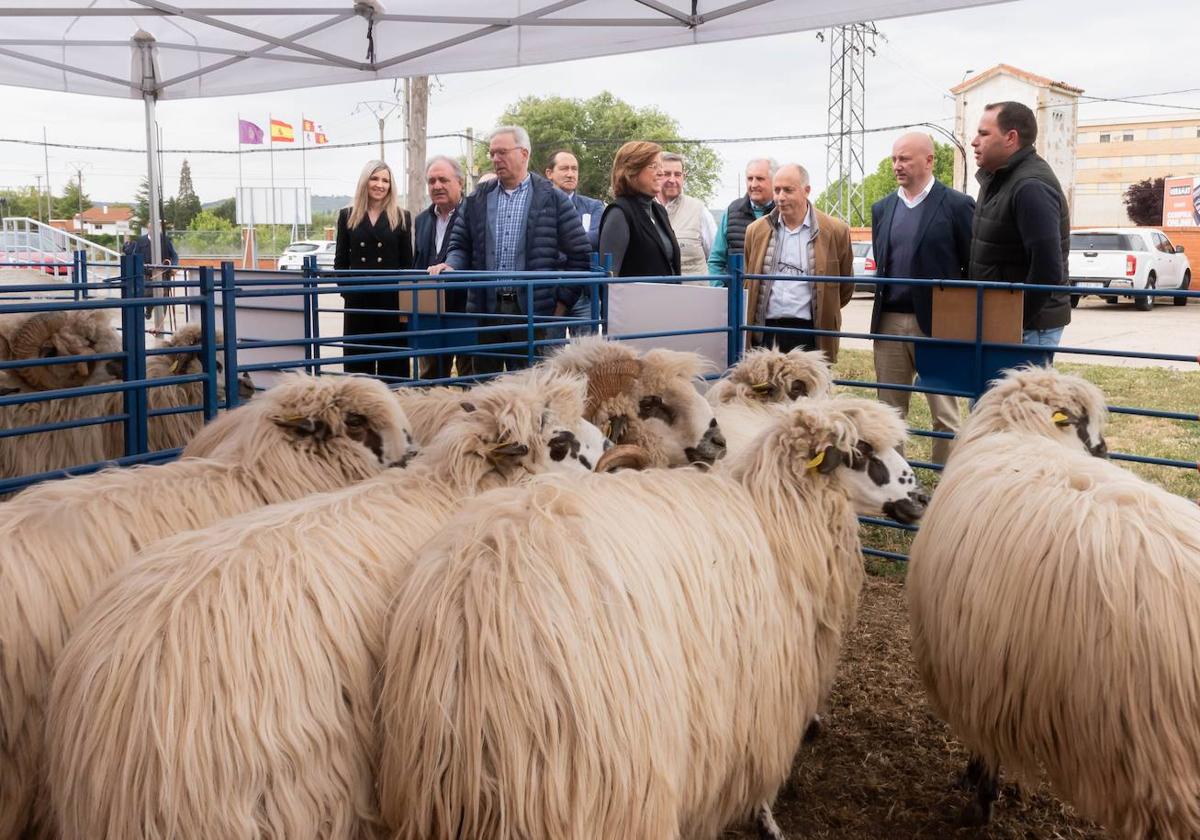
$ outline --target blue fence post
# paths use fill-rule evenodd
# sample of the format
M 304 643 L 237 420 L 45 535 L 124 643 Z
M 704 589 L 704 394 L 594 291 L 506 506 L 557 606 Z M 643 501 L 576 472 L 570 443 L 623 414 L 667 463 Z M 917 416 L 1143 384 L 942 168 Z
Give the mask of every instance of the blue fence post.
M 727 350 L 727 364 L 731 367 L 739 361 L 743 352 L 743 297 L 744 257 L 740 254 L 730 255 L 729 262 L 730 279 L 727 294 L 729 328 Z
M 140 299 L 144 297 L 144 279 L 142 258 L 136 255 L 122 257 L 122 335 L 126 381 L 141 381 L 146 379 L 145 333 Z M 125 456 L 144 454 L 148 449 L 148 403 L 145 383 L 124 391 L 123 401 L 126 418 L 124 423 L 125 439 Z
M 419 312 L 418 290 L 410 288 L 411 308 L 408 327 L 408 332 L 419 332 L 421 328 Z M 408 360 L 410 368 L 409 375 L 411 380 L 419 380 L 420 368 L 420 361 L 425 357 L 418 355 L 411 355 Z M 429 342 L 425 337 L 418 336 L 408 341 L 408 348 L 410 352 L 415 351 L 419 353 L 426 349 Z M 425 281 L 418 279 L 409 285 L 416 285 Z M 403 294 L 397 289 L 397 295 Z
M 231 409 L 239 404 L 237 359 L 236 282 L 234 264 L 230 261 L 223 261 L 221 265 L 221 291 L 222 323 L 224 347 L 224 371 L 226 391 L 226 406 Z
M 78 286 L 75 292 L 75 300 L 89 299 L 89 293 L 86 285 L 88 281 L 87 276 L 87 267 L 86 252 L 82 250 L 78 250 L 73 253 L 72 281 Z
M 305 351 L 305 361 L 310 361 L 314 358 L 315 344 L 313 340 L 315 316 L 315 276 L 317 269 L 316 256 L 304 256 L 302 268 L 304 295 L 303 299 Z M 319 366 L 305 364 L 305 370 L 310 374 L 319 371 Z
M 974 374 L 973 379 L 974 383 L 975 399 L 979 399 L 986 387 L 983 370 L 984 316 L 984 290 L 982 286 L 976 286 L 976 328 L 974 352 Z
M 215 308 L 215 295 L 212 266 L 202 266 L 199 270 L 199 279 L 200 293 L 203 298 L 200 311 L 201 341 L 205 378 L 203 384 L 203 405 L 205 422 L 210 421 L 216 417 L 219 408 Z
M 526 304 L 527 330 L 527 363 L 530 368 L 534 365 L 535 355 L 535 337 L 533 304 L 534 298 L 534 288 L 532 279 L 525 278 Z

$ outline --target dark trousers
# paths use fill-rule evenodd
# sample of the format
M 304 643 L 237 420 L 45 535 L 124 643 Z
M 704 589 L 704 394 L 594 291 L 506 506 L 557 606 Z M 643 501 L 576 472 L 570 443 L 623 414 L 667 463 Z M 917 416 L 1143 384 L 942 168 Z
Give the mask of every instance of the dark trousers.
M 763 333 L 763 346 L 773 347 L 781 352 L 786 353 L 798 347 L 807 350 L 817 350 L 816 336 L 809 334 L 783 333 Z M 764 326 L 791 329 L 813 329 L 814 325 L 812 319 L 782 318 L 767 318 Z
M 399 320 L 397 295 L 389 293 L 366 293 L 343 293 L 344 304 L 347 309 L 364 309 L 376 311 L 360 312 L 345 311 L 343 318 L 343 333 L 347 345 L 352 343 L 366 345 L 359 347 L 343 346 L 343 356 L 348 357 L 386 352 L 391 349 L 408 349 L 408 343 L 402 336 L 375 338 L 356 341 L 355 336 L 379 333 L 393 333 L 402 332 L 407 328 L 407 324 Z M 346 372 L 401 378 L 410 378 L 410 359 L 399 358 L 365 361 L 353 361 L 349 357 L 343 366 Z
M 509 330 L 498 330 L 478 333 L 479 345 L 488 345 L 527 341 L 528 335 L 526 315 L 521 311 L 516 294 L 500 293 L 497 297 L 495 315 L 513 316 L 511 320 L 520 321 L 520 326 Z M 529 366 L 525 347 L 518 347 L 497 351 L 505 356 L 477 355 L 472 357 L 474 372 L 478 374 L 495 373 L 524 369 Z M 494 317 L 482 317 L 479 321 L 479 328 L 498 326 L 510 319 Z

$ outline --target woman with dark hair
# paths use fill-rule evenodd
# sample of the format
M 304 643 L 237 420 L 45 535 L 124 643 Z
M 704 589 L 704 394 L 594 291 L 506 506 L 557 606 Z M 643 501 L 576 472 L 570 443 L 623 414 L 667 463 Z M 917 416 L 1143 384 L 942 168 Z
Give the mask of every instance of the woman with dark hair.
M 340 211 L 338 216 L 334 268 L 340 270 L 409 270 L 413 264 L 412 215 L 399 207 L 393 184 L 392 171 L 384 161 L 372 160 L 366 164 L 359 178 L 352 204 Z M 403 338 L 376 338 L 355 342 L 353 336 L 403 331 L 407 325 L 399 319 L 400 297 L 398 291 L 376 292 L 347 291 L 343 295 L 345 309 L 343 333 L 347 342 L 371 346 L 344 347 L 343 353 L 346 357 L 384 352 L 390 348 L 404 349 L 407 345 Z M 403 378 L 410 378 L 410 363 L 407 357 L 367 362 L 347 361 L 343 368 L 348 372 Z M 370 278 L 340 278 L 342 285 L 377 282 Z
M 622 277 L 644 276 L 649 277 L 681 275 L 681 254 L 666 209 L 654 199 L 659 190 L 661 175 L 661 148 L 657 143 L 634 141 L 623 145 L 616 154 L 612 170 L 612 189 L 615 199 L 605 210 L 600 224 L 599 254 L 612 256 L 612 275 Z

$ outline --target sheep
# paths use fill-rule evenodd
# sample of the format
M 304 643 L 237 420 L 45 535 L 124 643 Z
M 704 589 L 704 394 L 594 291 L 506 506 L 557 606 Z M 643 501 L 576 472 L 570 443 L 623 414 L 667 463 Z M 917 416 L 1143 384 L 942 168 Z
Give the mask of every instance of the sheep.
M 755 348 L 747 351 L 739 362 L 711 386 L 706 395 L 709 402 L 715 407 L 732 402 L 742 402 L 756 404 L 790 402 L 802 397 L 818 398 L 827 395 L 832 387 L 832 377 L 827 357 L 823 351 L 807 351 L 797 348 L 785 353 L 772 348 Z
M 397 577 L 404 574 L 417 548 L 449 518 L 464 497 L 556 468 L 583 474 L 601 456 L 603 441 L 595 427 L 581 420 L 586 384 L 583 379 L 536 370 L 479 387 L 422 455 L 405 472 L 390 471 L 354 487 L 250 514 L 160 545 L 94 603 L 64 652 L 55 674 L 48 728 L 51 788 L 63 840 L 96 836 L 158 838 L 176 837 L 353 838 L 373 836 L 380 825 L 374 787 L 375 749 L 374 706 L 384 611 Z
M 828 395 L 832 387 L 832 375 L 823 351 L 804 351 L 796 348 L 786 354 L 771 348 L 751 349 L 724 377 L 713 384 L 705 396 L 713 407 L 719 425 L 725 437 L 729 456 L 738 453 L 753 441 L 771 414 L 766 408 L 771 405 L 786 404 L 803 397 L 819 398 Z
M 381 709 L 383 750 L 378 784 L 382 811 L 394 840 L 546 838 L 715 838 L 729 822 L 753 815 L 764 833 L 773 826 L 769 804 L 788 773 L 801 738 L 832 681 L 843 631 L 852 621 L 863 572 L 856 513 L 891 512 L 906 522 L 918 518 L 925 502 L 915 478 L 895 449 L 906 431 L 895 411 L 871 400 L 803 400 L 777 413 L 760 438 L 721 472 L 652 470 L 604 477 L 550 477 L 475 498 L 422 549 L 388 611 Z
M 44 752 L 42 728 L 51 670 L 81 611 L 109 578 L 141 549 L 170 535 L 201 528 L 262 506 L 340 487 L 369 477 L 413 454 L 405 417 L 383 384 L 363 378 L 317 378 L 297 376 L 286 379 L 259 398 L 222 418 L 239 429 L 209 459 L 187 458 L 166 465 L 111 469 L 93 475 L 45 483 L 28 489 L 0 509 L 0 718 L 0 837 L 19 837 L 27 829 L 36 836 L 50 836 L 44 793 L 39 787 Z
M 1004 372 L 979 399 L 956 438 L 955 451 L 968 447 L 977 440 L 999 432 L 1016 431 L 1046 436 L 1098 456 L 1106 455 L 1107 448 L 1102 432 L 1108 417 L 1104 394 L 1095 386 L 1080 377 L 1059 372 L 1051 367 L 1027 366 Z
M 924 558 L 947 558 L 933 542 L 937 529 L 930 529 L 930 522 L 940 523 L 945 515 L 933 516 L 944 507 L 954 511 L 953 490 L 958 483 L 949 481 L 962 470 L 977 470 L 977 449 L 994 452 L 997 440 L 1009 444 L 1043 440 L 1061 449 L 1087 456 L 1106 457 L 1109 449 L 1103 434 L 1107 414 L 1103 392 L 1086 380 L 1045 367 L 1024 367 L 1004 373 L 979 400 L 964 424 L 924 526 L 913 545 L 906 585 L 913 628 L 913 651 L 919 664 L 935 654 L 927 652 L 937 643 L 933 624 L 946 590 L 947 561 Z M 985 822 L 990 817 L 1000 766 L 983 755 L 973 755 L 963 781 L 977 793 L 964 816 L 966 821 Z M 980 508 L 957 527 L 975 527 L 990 553 L 996 541 L 983 533 L 995 526 L 990 513 Z M 1031 460 L 1022 443 L 1008 453 L 1010 460 L 1024 462 Z M 925 692 L 934 698 L 938 690 L 928 679 Z M 1021 535 L 1033 532 L 1029 522 L 1020 528 Z M 953 528 L 952 524 L 939 524 L 942 529 Z M 966 577 L 953 583 L 960 588 Z
M 908 581 L 914 653 L 931 705 L 974 756 L 966 779 L 976 790 L 962 817 L 967 824 L 988 822 L 1002 765 L 1024 783 L 1046 775 L 1053 789 L 1085 817 L 1103 823 L 1114 836 L 1142 840 L 1183 840 L 1200 836 L 1200 728 L 1195 717 L 1200 690 L 1200 622 L 1195 613 L 1200 594 L 1200 508 L 1107 461 L 1044 436 L 999 432 L 974 444 L 947 469 L 913 548 Z
M 17 313 L 0 316 L 0 360 L 8 361 L 116 353 L 122 350 L 120 340 L 113 328 L 108 313 L 97 309 L 61 310 L 28 314 Z M 119 369 L 109 362 L 87 359 L 72 363 L 10 368 L 4 372 L 3 390 L 8 393 L 56 390 L 101 382 L 119 375 Z
M 83 421 L 86 425 L 0 438 L 0 477 L 13 478 L 66 469 L 119 458 L 126 454 L 124 426 L 121 422 L 98 423 L 85 421 L 122 415 L 125 409 L 123 392 L 109 392 L 0 407 L 0 428 L 15 429 L 43 424 Z M 20 343 L 13 337 L 12 348 L 17 357 L 119 352 L 122 347 L 103 314 L 96 309 L 70 312 L 42 313 L 23 322 Z M 95 362 L 17 369 L 30 386 L 20 390 L 41 390 L 99 384 L 120 379 L 121 363 L 115 359 L 103 367 Z M 197 411 L 165 414 L 149 418 L 148 441 L 151 452 L 181 448 L 203 423 L 203 415 Z M 200 405 L 202 401 L 202 382 L 155 386 L 147 389 L 147 403 L 150 411 Z M 199 357 L 194 351 L 183 351 L 148 356 L 145 369 L 148 379 L 199 373 L 203 370 Z M 201 343 L 199 325 L 187 325 L 162 347 L 183 348 Z M 239 393 L 245 397 L 253 394 L 253 383 L 244 375 L 239 382 Z M 224 400 L 224 380 L 218 378 L 218 400 Z M 81 337 L 80 324 L 95 332 Z M 51 376 L 40 371 L 59 371 Z
M 726 443 L 712 409 L 694 387 L 708 364 L 699 355 L 656 348 L 641 355 L 632 346 L 594 336 L 574 340 L 556 351 L 545 364 L 553 369 L 584 375 L 588 378 L 587 419 L 599 426 L 614 443 L 635 445 L 645 449 L 653 467 L 676 467 L 696 463 L 711 465 L 725 454 Z

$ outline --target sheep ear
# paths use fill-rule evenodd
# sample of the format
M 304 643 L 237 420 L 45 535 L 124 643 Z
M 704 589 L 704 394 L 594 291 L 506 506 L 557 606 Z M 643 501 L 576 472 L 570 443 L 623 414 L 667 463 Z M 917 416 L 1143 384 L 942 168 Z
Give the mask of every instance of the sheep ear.
M 170 368 L 170 373 L 174 375 L 186 370 L 190 366 L 193 361 L 198 360 L 198 354 L 190 353 L 175 356 Z
M 808 395 L 808 386 L 801 380 L 794 380 L 789 387 L 789 396 L 794 399 Z
M 759 394 L 764 393 L 770 390 L 770 384 L 766 382 L 754 383 L 750 386 L 752 391 Z
M 477 410 L 476 406 L 472 403 L 468 401 L 460 401 L 460 406 L 464 412 L 471 413 Z
M 274 422 L 281 427 L 290 431 L 298 437 L 311 437 L 318 441 L 326 441 L 331 435 L 331 430 L 329 426 L 324 420 L 305 416 L 292 416 L 288 417 L 275 418 Z
M 496 444 L 489 451 L 489 457 L 493 459 L 514 459 L 523 457 L 529 454 L 529 447 L 523 443 L 515 442 Z
M 1057 426 L 1061 428 L 1071 425 L 1075 423 L 1075 419 L 1070 412 L 1059 409 L 1054 411 L 1052 415 L 1052 420 L 1055 424 Z
M 814 470 L 820 474 L 828 474 L 843 464 L 844 454 L 834 446 L 828 445 L 805 463 L 808 470 Z
M 604 425 L 602 432 L 606 438 L 616 444 L 620 444 L 628 432 L 629 420 L 625 415 L 616 415 L 608 420 Z

